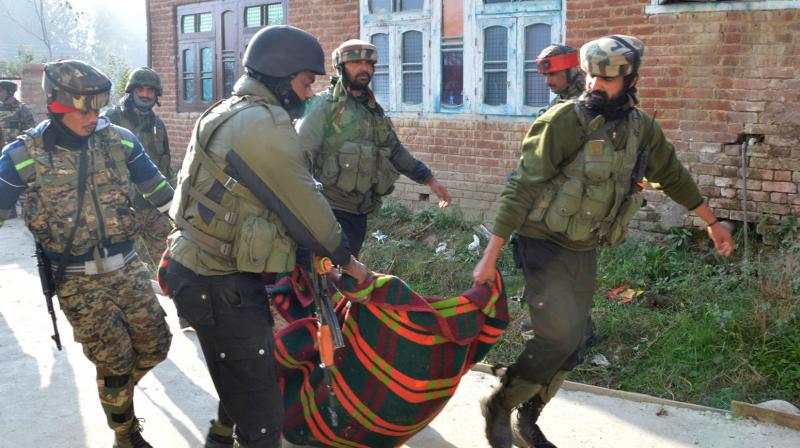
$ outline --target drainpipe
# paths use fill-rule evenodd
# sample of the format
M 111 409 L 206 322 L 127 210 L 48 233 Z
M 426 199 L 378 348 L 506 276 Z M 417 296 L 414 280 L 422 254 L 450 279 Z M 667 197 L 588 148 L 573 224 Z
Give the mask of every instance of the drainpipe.
M 742 204 L 743 222 L 744 253 L 743 258 L 746 270 L 749 266 L 748 260 L 749 261 L 748 220 L 747 191 L 747 152 L 750 140 L 756 141 L 751 137 L 749 138 L 745 137 L 741 144 L 741 169 L 743 185 Z

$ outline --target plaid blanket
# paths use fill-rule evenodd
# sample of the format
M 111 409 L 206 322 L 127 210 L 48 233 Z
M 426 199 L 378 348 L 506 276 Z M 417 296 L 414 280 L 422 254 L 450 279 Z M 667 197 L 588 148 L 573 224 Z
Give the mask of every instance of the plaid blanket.
M 339 284 L 348 296 L 371 297 L 366 304 L 349 301 L 339 293 L 332 294 L 347 346 L 336 352 L 334 365 L 327 369 L 321 368 L 317 346 L 317 320 L 310 316 L 308 278 L 296 271 L 280 276 L 273 292 L 276 308 L 291 324 L 276 335 L 276 356 L 286 412 L 283 436 L 290 442 L 300 445 L 377 448 L 399 446 L 430 423 L 444 407 L 455 391 L 463 374 L 484 356 L 501 335 L 508 323 L 508 309 L 500 276 L 493 289 L 486 286 L 474 287 L 456 298 L 421 297 L 395 276 L 377 274 L 361 285 Z

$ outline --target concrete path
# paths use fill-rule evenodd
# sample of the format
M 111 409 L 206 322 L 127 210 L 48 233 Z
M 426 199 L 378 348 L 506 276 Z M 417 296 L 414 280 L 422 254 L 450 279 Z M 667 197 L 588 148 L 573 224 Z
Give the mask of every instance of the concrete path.
M 59 310 L 58 315 L 64 351 L 58 352 L 50 339 L 52 328 L 41 293 L 33 257 L 33 240 L 19 219 L 13 219 L 0 228 L 0 390 L 0 447 L 107 448 L 112 445 L 112 435 L 106 426 L 96 393 L 93 367 L 73 340 L 71 328 Z M 551 440 L 561 447 L 655 448 L 686 447 L 722 448 L 731 447 L 800 447 L 800 432 L 765 424 L 735 419 L 725 414 L 667 407 L 663 413 L 660 406 L 574 391 L 562 391 L 548 407 L 540 422 Z M 202 360 L 195 334 L 180 332 L 172 302 L 162 297 L 160 302 L 167 312 L 174 336 L 170 356 L 142 381 L 135 392 L 137 415 L 144 417 L 144 436 L 157 448 L 202 447 L 206 430 L 216 408 L 216 396 Z M 455 396 L 434 423 L 404 445 L 410 448 L 474 448 L 487 446 L 483 434 L 483 423 L 477 403 L 496 381 L 494 377 L 473 371 L 465 377 Z

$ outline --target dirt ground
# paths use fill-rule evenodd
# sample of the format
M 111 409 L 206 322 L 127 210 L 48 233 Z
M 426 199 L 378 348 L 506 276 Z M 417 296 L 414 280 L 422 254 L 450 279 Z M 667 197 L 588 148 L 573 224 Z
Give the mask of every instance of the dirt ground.
M 36 273 L 32 238 L 19 219 L 13 219 L 0 228 L 0 404 L 0 447 L 91 448 L 111 447 L 113 437 L 104 420 L 96 393 L 93 367 L 73 340 L 71 329 L 59 310 L 58 317 L 64 351 L 58 352 L 50 339 L 52 331 Z M 772 425 L 734 418 L 725 413 L 692 410 L 631 401 L 583 392 L 563 390 L 548 406 L 539 423 L 550 439 L 560 447 L 658 448 L 685 447 L 723 448 L 730 447 L 800 447 L 800 432 Z M 144 417 L 144 437 L 158 448 L 202 447 L 208 424 L 216 409 L 216 395 L 204 366 L 194 333 L 181 333 L 171 300 L 161 297 L 174 337 L 169 357 L 141 382 L 135 392 L 137 415 Z M 469 448 L 486 447 L 478 399 L 488 393 L 497 378 L 478 372 L 472 372 L 465 376 L 455 396 L 434 422 L 405 445 L 410 448 Z

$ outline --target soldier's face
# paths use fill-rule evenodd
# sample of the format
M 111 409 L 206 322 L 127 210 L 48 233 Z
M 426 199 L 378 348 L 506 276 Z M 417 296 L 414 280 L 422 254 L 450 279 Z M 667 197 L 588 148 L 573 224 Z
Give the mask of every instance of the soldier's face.
M 134 91 L 134 94 L 145 101 L 149 101 L 155 98 L 155 93 L 156 93 L 154 88 L 149 86 L 137 86 Z
M 374 73 L 374 65 L 370 62 L 366 60 L 359 60 L 357 61 L 351 61 L 344 64 L 345 73 L 351 84 L 351 87 L 358 90 L 363 90 L 368 86 Z
M 291 85 L 294 91 L 301 100 L 305 101 L 314 97 L 312 86 L 315 80 L 315 74 L 308 71 L 297 72 L 295 77 L 291 81 Z
M 586 73 L 586 88 L 588 92 L 604 96 L 610 101 L 617 99 L 622 93 L 624 89 L 624 76 L 619 76 L 611 77 L 595 76 L 590 73 Z
M 0 101 L 4 101 L 10 96 L 9 94 L 5 89 L 1 88 L 0 89 Z
M 546 83 L 549 89 L 555 94 L 559 94 L 566 90 L 567 86 L 567 71 L 565 70 L 555 72 L 546 74 L 545 77 Z
M 98 116 L 98 110 L 92 110 L 86 111 L 80 110 L 75 112 L 69 112 L 64 114 L 62 120 L 63 124 L 69 129 L 76 134 L 83 137 L 87 137 L 93 133 L 96 127 Z

